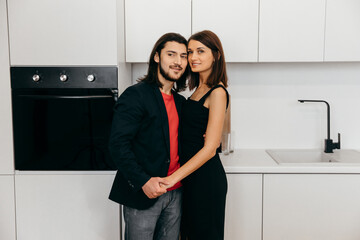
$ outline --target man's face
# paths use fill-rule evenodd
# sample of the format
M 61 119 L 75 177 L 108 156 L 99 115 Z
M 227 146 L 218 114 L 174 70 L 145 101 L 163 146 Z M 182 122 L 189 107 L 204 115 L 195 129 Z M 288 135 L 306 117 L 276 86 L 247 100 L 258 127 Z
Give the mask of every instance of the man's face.
M 160 58 L 156 52 L 154 59 L 159 65 L 159 80 L 162 76 L 166 80 L 174 82 L 181 78 L 185 71 L 188 62 L 187 59 L 187 49 L 185 45 L 172 41 L 166 43 L 163 49 L 161 49 Z

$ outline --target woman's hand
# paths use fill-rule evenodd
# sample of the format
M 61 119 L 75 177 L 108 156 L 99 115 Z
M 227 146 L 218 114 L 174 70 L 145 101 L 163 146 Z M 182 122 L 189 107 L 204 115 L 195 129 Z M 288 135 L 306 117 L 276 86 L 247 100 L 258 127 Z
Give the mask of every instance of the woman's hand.
M 151 199 L 156 198 L 167 192 L 166 188 L 164 187 L 162 187 L 162 183 L 165 187 L 167 183 L 168 184 L 166 180 L 162 178 L 158 177 L 151 177 L 142 187 L 143 190 L 147 197 Z
M 168 189 L 174 186 L 177 182 L 176 182 L 172 179 L 171 175 L 169 176 L 168 176 L 162 179 L 166 180 L 165 181 L 160 183 L 160 186 L 165 188 Z M 164 183 L 165 182 L 167 183 Z

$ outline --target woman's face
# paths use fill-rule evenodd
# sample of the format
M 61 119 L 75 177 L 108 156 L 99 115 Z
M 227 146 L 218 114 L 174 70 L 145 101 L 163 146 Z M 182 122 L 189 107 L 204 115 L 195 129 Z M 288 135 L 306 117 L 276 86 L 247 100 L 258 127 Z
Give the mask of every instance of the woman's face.
M 210 74 L 212 70 L 212 68 L 214 61 L 214 57 L 210 48 L 206 47 L 205 45 L 198 41 L 194 40 L 190 40 L 188 44 L 188 61 L 193 72 L 203 73 L 207 73 Z

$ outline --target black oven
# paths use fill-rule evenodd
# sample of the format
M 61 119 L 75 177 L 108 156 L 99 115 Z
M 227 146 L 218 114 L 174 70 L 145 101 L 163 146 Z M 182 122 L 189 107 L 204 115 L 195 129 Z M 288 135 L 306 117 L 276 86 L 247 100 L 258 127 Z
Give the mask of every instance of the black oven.
M 15 165 L 15 170 L 115 170 L 115 167 L 109 156 L 108 145 L 114 106 L 118 96 L 117 81 L 117 67 L 11 67 L 12 106 L 13 118 L 14 147 Z

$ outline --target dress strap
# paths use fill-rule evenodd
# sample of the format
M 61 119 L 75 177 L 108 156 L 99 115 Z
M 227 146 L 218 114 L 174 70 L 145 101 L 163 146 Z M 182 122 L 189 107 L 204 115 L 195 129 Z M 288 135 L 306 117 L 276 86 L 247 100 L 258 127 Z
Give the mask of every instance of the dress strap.
M 210 89 L 198 102 L 202 105 L 203 105 L 208 96 L 209 96 L 214 89 L 221 87 L 225 90 L 227 96 L 227 100 L 226 109 L 228 108 L 229 100 L 229 96 L 228 92 L 224 86 L 220 84 L 218 85 L 217 85 Z

